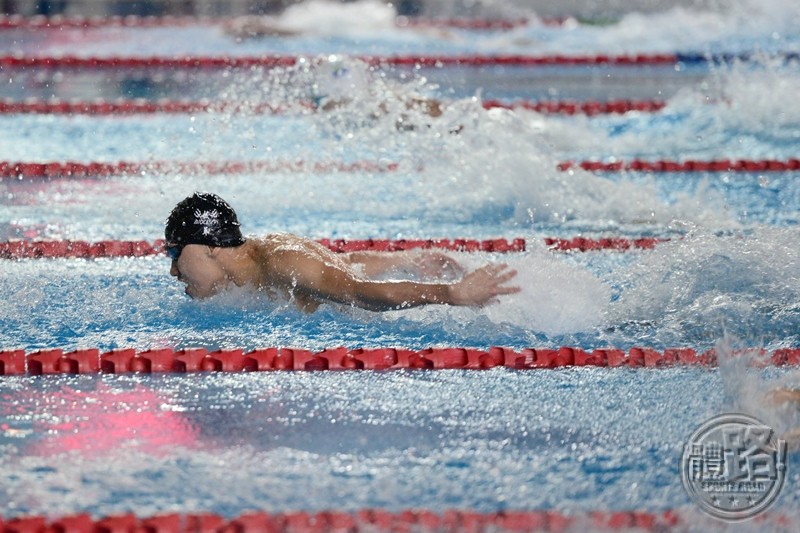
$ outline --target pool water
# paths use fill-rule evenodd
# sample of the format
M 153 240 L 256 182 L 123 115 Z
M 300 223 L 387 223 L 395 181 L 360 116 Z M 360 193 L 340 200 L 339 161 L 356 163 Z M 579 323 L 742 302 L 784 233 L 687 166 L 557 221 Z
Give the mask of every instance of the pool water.
M 483 309 L 436 307 L 377 313 L 330 305 L 309 316 L 284 303 L 236 289 L 204 302 L 189 301 L 169 272 L 168 258 L 0 260 L 0 349 L 222 348 L 367 346 L 582 347 L 720 348 L 722 368 L 508 370 L 27 377 L 0 379 L 0 516 L 137 513 L 209 511 L 231 517 L 250 510 L 390 509 L 556 510 L 569 513 L 603 510 L 682 510 L 702 532 L 728 527 L 701 516 L 680 485 L 680 459 L 686 439 L 699 424 L 718 412 L 741 410 L 757 415 L 781 432 L 798 425 L 797 414 L 767 411 L 760 399 L 775 382 L 797 386 L 796 369 L 753 369 L 728 361 L 725 345 L 774 349 L 800 346 L 800 187 L 796 172 L 639 174 L 557 170 L 560 161 L 591 159 L 796 159 L 800 124 L 797 63 L 766 56 L 798 52 L 798 8 L 782 2 L 738 2 L 719 12 L 682 8 L 656 14 L 630 14 L 612 26 L 527 26 L 504 32 L 449 30 L 446 35 L 384 26 L 376 6 L 371 27 L 348 30 L 321 24 L 297 38 L 235 41 L 215 27 L 38 31 L 2 30 L 4 53 L 102 55 L 398 54 L 765 53 L 765 57 L 730 64 L 683 67 L 583 67 L 381 70 L 347 59 L 347 67 L 358 80 L 352 103 L 323 114 L 302 107 L 325 75 L 302 65 L 285 69 L 116 75 L 106 73 L 3 71 L 1 96 L 12 98 L 179 97 L 282 104 L 285 113 L 220 112 L 118 116 L 1 115 L 0 161 L 372 161 L 399 165 L 388 172 L 288 172 L 215 175 L 151 170 L 129 177 L 0 181 L 0 239 L 153 240 L 163 237 L 163 222 L 173 205 L 197 189 L 217 192 L 236 208 L 245 233 L 291 232 L 315 238 L 526 238 L 524 254 L 453 253 L 467 267 L 502 260 L 517 269 L 522 292 Z M 660 112 L 589 117 L 544 115 L 522 110 L 483 110 L 482 100 L 655 98 L 667 101 Z M 581 236 L 665 237 L 654 250 L 557 254 L 543 246 L 544 238 Z M 775 512 L 795 516 L 800 495 L 794 454 Z M 442 118 L 405 110 L 403 100 L 418 94 L 448 102 Z M 302 14 L 304 24 L 322 20 L 322 11 Z

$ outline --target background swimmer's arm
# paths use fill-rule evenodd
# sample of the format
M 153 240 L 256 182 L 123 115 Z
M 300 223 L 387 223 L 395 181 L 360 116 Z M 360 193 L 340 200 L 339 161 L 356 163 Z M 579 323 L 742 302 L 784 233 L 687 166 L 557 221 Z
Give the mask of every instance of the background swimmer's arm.
M 430 304 L 440 304 L 478 306 L 493 302 L 500 295 L 519 292 L 519 288 L 504 285 L 517 274 L 515 270 L 509 270 L 506 265 L 491 265 L 475 270 L 456 283 L 425 283 L 409 281 L 374 281 L 358 278 L 346 265 L 327 262 L 317 256 L 298 250 L 283 250 L 273 254 L 274 265 L 273 273 L 287 289 L 315 297 L 375 310 L 399 309 Z
M 800 403 L 800 390 L 783 388 L 778 388 L 767 393 L 767 400 L 774 404 L 796 403 Z
M 291 30 L 280 26 L 279 22 L 274 17 L 258 16 L 240 16 L 226 23 L 223 27 L 226 33 L 239 39 L 265 37 L 266 36 L 277 36 L 284 37 L 297 35 L 297 31 Z

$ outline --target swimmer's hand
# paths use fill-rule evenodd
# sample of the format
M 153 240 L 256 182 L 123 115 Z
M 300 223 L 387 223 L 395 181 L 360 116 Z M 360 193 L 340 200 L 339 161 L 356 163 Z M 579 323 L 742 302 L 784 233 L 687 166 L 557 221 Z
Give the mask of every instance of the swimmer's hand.
M 509 269 L 507 264 L 491 264 L 478 269 L 466 275 L 459 281 L 449 286 L 449 296 L 451 305 L 472 306 L 481 306 L 498 302 L 497 296 L 518 293 L 522 290 L 517 286 L 506 286 L 505 284 L 517 275 L 517 270 Z
M 781 439 L 786 441 L 789 450 L 794 452 L 800 450 L 800 428 L 795 428 L 783 433 L 780 437 Z

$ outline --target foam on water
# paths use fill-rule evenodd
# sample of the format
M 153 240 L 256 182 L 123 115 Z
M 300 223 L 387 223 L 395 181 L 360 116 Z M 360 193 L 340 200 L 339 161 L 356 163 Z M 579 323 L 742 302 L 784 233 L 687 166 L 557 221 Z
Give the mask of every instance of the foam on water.
M 444 321 L 445 326 L 458 325 L 462 328 L 491 328 L 504 325 L 513 327 L 531 339 L 540 334 L 550 337 L 594 330 L 602 321 L 602 315 L 610 300 L 611 290 L 589 271 L 554 255 L 542 247 L 522 256 L 494 257 L 493 261 L 502 261 L 519 272 L 513 283 L 523 288 L 523 293 L 501 297 L 499 303 L 481 309 L 448 307 L 433 309 L 421 309 L 398 313 L 398 315 L 414 320 L 438 322 Z M 481 261 L 465 255 L 460 261 L 470 269 L 481 265 Z
M 210 188 L 232 200 L 245 215 L 249 212 L 283 218 L 292 213 L 334 213 L 353 198 L 359 198 L 360 215 L 376 218 L 415 218 L 427 222 L 441 220 L 465 223 L 501 223 L 510 228 L 559 227 L 562 232 L 592 224 L 598 231 L 628 227 L 637 232 L 662 228 L 677 220 L 719 228 L 733 228 L 737 223 L 724 213 L 722 198 L 702 188 L 665 199 L 653 183 L 599 176 L 577 169 L 562 173 L 556 168 L 576 127 L 553 136 L 555 118 L 544 124 L 517 112 L 483 109 L 476 98 L 447 103 L 442 116 L 434 119 L 419 109 L 408 109 L 407 102 L 432 93 L 424 78 L 412 77 L 403 82 L 387 79 L 359 62 L 346 63 L 350 71 L 352 103 L 345 103 L 332 111 L 283 117 L 254 117 L 244 113 L 213 113 L 176 119 L 151 117 L 118 119 L 26 117 L 10 122 L 5 134 L 19 141 L 4 143 L 0 155 L 12 160 L 45 158 L 117 160 L 122 157 L 119 146 L 125 146 L 125 158 L 136 159 L 136 155 L 179 160 L 237 160 L 371 161 L 400 164 L 398 172 L 307 175 L 279 174 L 267 178 L 206 178 L 198 175 L 190 186 Z M 130 179 L 163 195 L 164 200 L 154 202 L 151 195 L 140 195 L 124 205 L 130 217 L 135 212 L 143 223 L 158 228 L 172 199 L 190 194 L 182 173 L 166 179 L 161 171 Z M 329 75 L 303 66 L 232 84 L 231 91 L 253 94 L 251 105 L 275 101 L 271 89 L 287 79 L 311 88 L 323 85 L 316 77 Z M 19 207 L 19 217 L 53 217 L 21 206 L 38 204 L 39 185 L 3 184 Z M 93 209 L 78 186 L 76 195 L 49 199 L 74 203 L 73 209 Z M 639 140 L 633 133 L 619 141 L 623 153 Z M 278 94 L 295 104 L 299 85 Z M 659 131 L 658 119 L 646 125 L 653 136 Z M 635 115 L 625 126 L 639 132 Z M 102 193 L 106 186 L 100 181 L 91 188 Z M 58 188 L 68 192 L 74 185 L 56 184 Z M 111 219 L 118 220 L 116 212 L 104 211 Z M 555 137 L 562 150 L 553 150 Z M 718 150 L 728 141 L 722 137 Z M 661 135 L 675 136 L 669 129 Z
M 487 11 L 486 17 L 530 18 L 529 24 L 507 32 L 466 32 L 454 30 L 399 28 L 394 25 L 395 12 L 390 6 L 373 0 L 344 3 L 317 0 L 291 6 L 278 16 L 264 19 L 269 25 L 286 32 L 299 32 L 297 36 L 241 40 L 227 33 L 223 27 L 127 29 L 66 29 L 53 32 L 40 31 L 16 34 L 3 45 L 12 53 L 51 55 L 151 55 L 170 50 L 170 54 L 250 55 L 262 53 L 426 53 L 570 53 L 574 54 L 591 53 L 749 52 L 755 49 L 777 52 L 790 52 L 800 50 L 800 43 L 794 30 L 800 19 L 800 11 L 794 3 L 781 0 L 731 0 L 720 2 L 714 9 L 708 6 L 688 7 L 679 6 L 663 12 L 647 13 L 631 12 L 614 24 L 598 26 L 576 24 L 574 20 L 563 27 L 544 26 L 532 9 L 503 7 Z
M 623 116 L 579 117 L 564 118 L 527 113 L 529 124 L 539 132 L 544 142 L 563 158 L 606 158 L 610 155 L 625 159 L 636 158 L 713 159 L 717 158 L 744 159 L 779 159 L 795 157 L 798 127 L 800 123 L 800 106 L 794 97 L 799 80 L 797 71 L 768 63 L 760 66 L 756 61 L 717 69 L 702 87 L 684 89 L 667 100 L 666 108 L 656 113 L 629 113 Z
M 322 35 L 347 35 L 348 37 L 371 36 L 396 29 L 395 24 L 396 12 L 392 6 L 376 0 L 362 0 L 346 4 L 325 0 L 312 0 L 307 2 L 291 5 L 277 17 L 278 24 L 292 31 Z
M 515 114 L 503 111 L 491 111 L 482 115 L 475 128 L 463 132 L 460 138 L 450 142 L 445 156 L 433 162 L 431 170 L 426 172 L 430 179 L 428 187 L 437 192 L 448 185 L 439 178 L 445 174 L 451 182 L 466 185 L 464 189 L 484 198 L 513 201 L 515 220 L 579 226 L 590 220 L 600 228 L 604 225 L 666 225 L 677 218 L 716 225 L 730 225 L 701 190 L 695 197 L 678 198 L 671 204 L 664 201 L 652 185 L 634 183 L 626 179 L 611 179 L 578 169 L 562 172 L 556 169 L 558 160 L 550 153 L 546 144 L 538 141 L 536 132 Z M 462 199 L 451 194 L 448 198 L 457 201 Z
M 556 53 L 628 53 L 633 51 L 652 53 L 691 52 L 751 52 L 754 48 L 785 51 L 799 49 L 795 30 L 800 13 L 796 4 L 779 0 L 734 0 L 720 3 L 717 9 L 677 6 L 661 13 L 646 13 L 630 12 L 614 24 L 601 26 L 571 25 L 568 29 L 543 26 L 536 23 L 478 41 L 480 50 L 495 52 L 512 50 L 517 52 Z
M 743 340 L 727 332 L 717 343 L 715 349 L 718 354 L 720 373 L 725 392 L 725 406 L 729 411 L 750 414 L 775 431 L 779 438 L 785 438 L 790 450 L 797 451 L 800 447 L 798 428 L 800 428 L 800 411 L 796 403 L 775 401 L 773 394 L 780 389 L 797 389 L 800 384 L 800 373 L 793 369 L 787 372 L 778 372 L 773 369 L 763 369 L 764 363 L 769 363 L 767 353 L 758 348 L 753 348 L 758 344 L 748 340 Z
M 679 345 L 689 338 L 706 345 L 723 336 L 725 332 L 762 344 L 769 349 L 796 345 L 800 340 L 797 335 L 800 294 L 800 240 L 796 229 L 759 228 L 745 235 L 722 236 L 700 231 L 658 246 L 655 250 L 642 255 L 638 264 L 614 273 L 612 283 L 620 288 L 619 296 L 609 309 L 609 324 L 623 325 L 620 332 L 640 339 L 649 337 L 660 345 Z

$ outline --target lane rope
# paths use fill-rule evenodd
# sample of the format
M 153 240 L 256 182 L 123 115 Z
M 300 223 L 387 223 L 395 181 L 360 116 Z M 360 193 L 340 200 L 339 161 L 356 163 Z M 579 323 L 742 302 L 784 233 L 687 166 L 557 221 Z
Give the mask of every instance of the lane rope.
M 163 253 L 164 240 L 150 241 L 132 241 L 110 240 L 95 242 L 72 240 L 13 240 L 0 243 L 0 259 L 10 259 L 83 258 L 90 259 L 101 258 L 146 257 Z M 360 240 L 332 239 L 317 239 L 319 243 L 338 253 L 346 253 L 362 251 L 389 252 L 428 249 L 461 252 L 513 253 L 526 251 L 527 241 L 521 237 L 508 240 L 500 238 L 483 240 L 456 238 L 452 239 L 364 239 Z M 659 243 L 671 240 L 666 238 L 647 237 L 632 239 L 618 237 L 600 238 L 575 237 L 571 239 L 561 238 L 545 238 L 542 243 L 552 251 L 567 252 L 651 250 Z
M 214 102 L 206 100 L 162 100 L 128 99 L 89 101 L 32 98 L 23 100 L 0 99 L 0 114 L 47 114 L 128 115 L 137 114 L 221 112 L 257 114 L 268 113 L 272 114 L 285 113 L 291 106 L 284 106 L 268 104 L 251 104 L 232 102 Z M 665 101 L 647 100 L 576 101 L 571 100 L 555 101 L 525 101 L 505 102 L 498 100 L 489 100 L 482 102 L 483 109 L 492 109 L 496 108 L 529 110 L 544 114 L 583 115 L 592 116 L 608 114 L 624 114 L 632 111 L 645 112 L 657 112 L 666 106 Z M 293 105 L 304 110 L 316 110 L 314 103 L 303 101 Z
M 399 169 L 399 164 L 370 161 L 356 161 L 352 162 L 336 161 L 307 161 L 299 159 L 287 160 L 192 162 L 183 161 L 117 162 L 91 162 L 87 163 L 71 162 L 18 162 L 0 161 L 0 179 L 46 178 L 67 177 L 71 178 L 121 176 L 168 172 L 220 174 L 237 174 L 255 172 L 271 173 L 304 172 L 322 173 L 335 172 L 391 172 Z
M 556 55 L 539 56 L 517 55 L 464 55 L 458 56 L 436 55 L 379 56 L 373 55 L 353 55 L 354 58 L 376 67 L 441 68 L 446 67 L 495 67 L 590 66 L 662 66 L 724 64 L 738 61 L 745 62 L 752 58 L 761 60 L 761 55 L 748 53 L 706 55 L 700 54 Z M 89 69 L 143 69 L 156 68 L 179 69 L 237 69 L 291 67 L 302 58 L 289 55 L 235 56 L 184 56 L 180 57 L 158 56 L 31 56 L 5 55 L 0 57 L 0 68 Z M 781 59 L 786 62 L 795 61 L 800 57 L 800 53 L 788 52 L 773 55 L 772 59 Z
M 222 25 L 236 20 L 236 17 L 173 16 L 116 16 L 94 17 L 70 16 L 27 16 L 14 15 L 6 16 L 0 15 L 0 29 L 66 29 L 125 28 L 145 28 L 207 26 Z M 400 28 L 428 27 L 473 30 L 509 30 L 530 24 L 531 20 L 526 18 L 508 19 L 446 18 L 427 18 L 400 16 L 395 18 L 395 25 Z M 534 21 L 547 26 L 563 26 L 567 20 L 574 20 L 578 23 L 578 19 L 547 17 Z
M 146 257 L 163 253 L 164 240 L 150 241 L 124 241 L 110 240 L 91 243 L 84 241 L 20 241 L 0 242 L 0 259 L 74 258 Z M 361 251 L 374 251 L 387 252 L 422 249 L 433 249 L 462 252 L 489 252 L 500 253 L 523 252 L 526 248 L 526 240 L 518 237 L 510 241 L 502 238 L 481 240 L 455 238 L 457 239 L 401 239 L 397 240 L 379 239 L 348 240 L 344 239 L 320 239 L 316 241 L 337 253 L 345 253 Z M 607 239 L 616 242 L 622 239 Z M 587 244 L 587 249 L 591 248 L 592 244 Z M 563 251 L 569 248 L 556 248 Z M 619 250 L 623 244 L 618 244 Z
M 800 158 L 790 158 L 785 160 L 765 159 L 750 159 L 688 160 L 681 161 L 665 160 L 658 160 L 652 161 L 637 159 L 626 161 L 617 160 L 612 162 L 586 161 L 577 162 L 567 161 L 558 164 L 559 170 L 566 171 L 576 167 L 589 171 L 598 172 L 619 172 L 623 171 L 664 173 L 703 172 L 777 172 L 794 171 L 800 169 Z
M 46 162 L 0 161 L 0 181 L 9 180 L 73 178 L 91 178 L 169 173 L 209 174 L 276 173 L 394 172 L 400 169 L 400 163 L 377 161 L 307 161 L 300 159 L 273 160 L 192 162 L 186 161 L 160 161 L 138 162 L 129 161 L 107 162 L 98 161 L 85 163 L 69 161 L 65 162 Z M 786 160 L 768 159 L 758 160 L 744 159 L 696 160 L 658 160 L 652 161 L 636 159 L 610 162 L 586 161 L 577 162 L 565 161 L 557 164 L 558 170 L 567 172 L 576 168 L 592 172 L 709 173 L 745 173 L 786 172 L 800 170 L 800 158 L 791 158 Z
M 598 101 L 572 101 L 568 100 L 558 101 L 519 101 L 507 103 L 497 100 L 488 100 L 481 103 L 485 109 L 499 108 L 512 109 L 521 109 L 533 111 L 544 114 L 581 115 L 592 116 L 610 114 L 623 114 L 634 111 L 652 113 L 659 111 L 666 107 L 666 102 L 661 100 L 622 100 Z
M 374 508 L 352 511 L 291 512 L 281 513 L 252 512 L 228 519 L 213 513 L 182 514 L 178 513 L 141 517 L 131 513 L 104 517 L 96 519 L 85 513 L 58 518 L 43 516 L 30 516 L 3 520 L 0 516 L 0 533 L 39 533 L 43 531 L 54 531 L 76 533 L 127 532 L 145 531 L 153 533 L 206 532 L 271 533 L 311 533 L 346 532 L 351 533 L 389 531 L 444 532 L 468 531 L 475 532 L 494 531 L 501 532 L 562 533 L 566 531 L 587 531 L 610 532 L 638 531 L 667 533 L 683 531 L 696 520 L 677 510 L 666 510 L 657 512 L 639 511 L 585 511 L 566 514 L 556 510 L 479 512 L 466 510 L 442 510 L 411 509 L 392 511 Z M 773 526 L 789 527 L 792 521 L 786 514 L 766 513 L 754 519 L 763 530 L 771 530 Z
M 282 513 L 251 512 L 230 518 L 208 512 L 189 514 L 177 513 L 140 517 L 132 513 L 93 518 L 86 513 L 56 518 L 41 515 L 4 519 L 0 516 L 0 533 L 36 533 L 51 531 L 75 533 L 130 532 L 145 531 L 151 533 L 211 532 L 266 533 L 349 533 L 389 531 L 444 532 L 503 532 L 562 533 L 566 531 L 621 532 L 629 531 L 666 533 L 684 531 L 696 523 L 697 518 L 678 510 L 671 509 L 654 512 L 634 510 L 610 511 L 584 511 L 565 513 L 555 510 L 478 512 L 466 510 L 441 510 L 411 509 L 392 511 L 375 508 L 367 508 L 353 511 L 290 512 Z M 794 518 L 780 513 L 768 512 L 754 518 L 754 525 L 764 531 L 790 531 Z
M 130 347 L 103 352 L 96 348 L 88 348 L 65 352 L 61 349 L 46 349 L 29 352 L 21 349 L 0 350 L 0 375 L 17 375 L 90 374 L 220 372 L 384 370 L 414 369 L 431 370 L 457 369 L 466 370 L 480 370 L 502 367 L 519 370 L 551 369 L 586 366 L 615 368 L 632 367 L 662 368 L 680 366 L 717 367 L 718 361 L 715 349 L 699 352 L 692 348 L 668 348 L 662 351 L 647 347 L 634 347 L 626 351 L 614 348 L 595 349 L 590 351 L 575 347 L 510 349 L 502 347 L 492 347 L 486 350 L 454 347 L 416 350 L 401 348 L 366 348 L 350 349 L 343 347 L 314 351 L 296 348 L 261 348 L 246 352 L 238 348 L 210 351 L 201 347 L 176 350 L 169 348 L 138 351 Z M 769 352 L 762 350 L 755 353 L 750 365 L 756 367 L 800 365 L 800 348 L 786 348 Z

